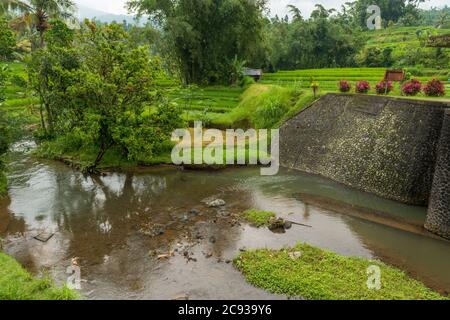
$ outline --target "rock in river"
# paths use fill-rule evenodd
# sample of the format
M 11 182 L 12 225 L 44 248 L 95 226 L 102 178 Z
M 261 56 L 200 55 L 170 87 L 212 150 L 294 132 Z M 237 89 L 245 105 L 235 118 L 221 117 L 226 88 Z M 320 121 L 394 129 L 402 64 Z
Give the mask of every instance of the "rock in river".
M 221 207 L 226 205 L 226 202 L 224 200 L 220 199 L 215 199 L 217 200 L 210 201 L 206 203 L 208 207 L 214 208 Z

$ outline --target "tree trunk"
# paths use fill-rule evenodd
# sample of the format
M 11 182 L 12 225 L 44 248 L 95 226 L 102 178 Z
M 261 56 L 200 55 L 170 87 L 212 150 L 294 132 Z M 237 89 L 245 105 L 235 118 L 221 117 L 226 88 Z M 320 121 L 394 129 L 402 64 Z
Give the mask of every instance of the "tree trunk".
M 100 147 L 100 149 L 93 166 L 94 169 L 99 165 L 107 151 L 111 146 L 111 144 L 107 145 L 106 146 L 103 142 Z
M 40 41 L 40 48 L 44 48 L 45 43 L 44 36 L 44 31 L 42 30 L 39 31 Z
M 47 121 L 50 132 L 54 132 L 53 131 L 54 126 L 52 113 L 50 108 L 48 104 L 46 103 L 45 102 L 45 107 L 47 115 Z
M 39 109 L 41 121 L 41 125 L 45 133 L 46 135 L 47 133 L 47 129 L 45 123 L 45 121 L 43 113 L 43 107 L 41 103 L 40 105 L 40 109 Z

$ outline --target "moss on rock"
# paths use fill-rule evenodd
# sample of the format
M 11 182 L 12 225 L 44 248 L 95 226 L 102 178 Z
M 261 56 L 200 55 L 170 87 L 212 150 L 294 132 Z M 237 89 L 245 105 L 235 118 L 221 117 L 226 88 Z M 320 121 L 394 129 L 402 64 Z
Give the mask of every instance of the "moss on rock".
M 267 226 L 269 225 L 271 220 L 276 217 L 275 213 L 269 211 L 265 211 L 253 209 L 251 209 L 242 213 L 243 218 L 250 223 L 258 227 Z

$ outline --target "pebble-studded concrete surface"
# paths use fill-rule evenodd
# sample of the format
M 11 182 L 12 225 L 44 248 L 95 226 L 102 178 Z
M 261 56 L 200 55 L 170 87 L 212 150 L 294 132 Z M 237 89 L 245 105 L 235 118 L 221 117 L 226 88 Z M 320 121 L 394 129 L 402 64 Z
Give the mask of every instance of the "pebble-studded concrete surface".
M 439 235 L 449 235 L 449 181 L 450 145 L 449 120 L 445 120 L 446 126 L 443 132 L 444 115 L 450 104 L 445 102 L 407 99 L 362 95 L 336 94 L 328 94 L 286 122 L 280 130 L 280 162 L 282 166 L 326 177 L 349 186 L 390 199 L 408 204 L 425 206 L 429 205 L 431 192 L 434 183 L 431 213 L 428 226 Z M 440 171 L 435 174 L 436 164 Z
M 435 173 L 426 225 L 426 228 L 431 231 L 448 239 L 450 239 L 450 109 L 447 110 L 444 118 L 439 147 Z

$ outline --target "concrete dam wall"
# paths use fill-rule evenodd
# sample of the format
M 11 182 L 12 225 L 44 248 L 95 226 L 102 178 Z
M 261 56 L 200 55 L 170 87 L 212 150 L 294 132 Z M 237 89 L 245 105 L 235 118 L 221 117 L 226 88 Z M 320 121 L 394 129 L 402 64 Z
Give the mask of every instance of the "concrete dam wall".
M 280 160 L 282 166 L 326 177 L 349 186 L 390 199 L 413 205 L 430 206 L 426 228 L 444 237 L 450 238 L 450 196 L 449 192 L 450 166 L 450 103 L 363 95 L 335 94 L 328 94 L 286 122 L 280 130 Z

